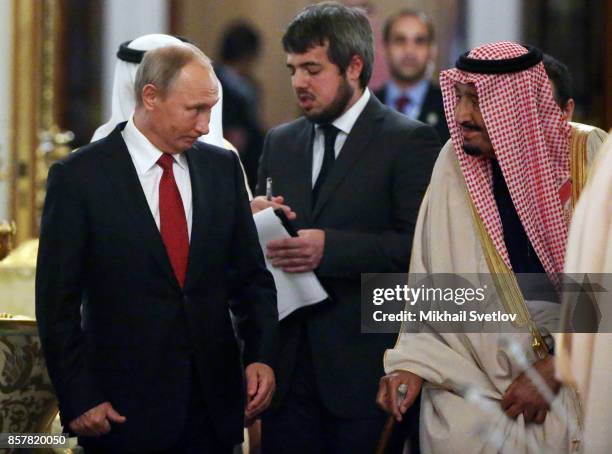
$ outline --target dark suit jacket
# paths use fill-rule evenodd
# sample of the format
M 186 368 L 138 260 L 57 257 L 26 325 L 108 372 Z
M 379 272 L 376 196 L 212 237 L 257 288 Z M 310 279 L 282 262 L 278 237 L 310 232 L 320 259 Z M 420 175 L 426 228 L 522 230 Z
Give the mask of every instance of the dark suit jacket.
M 316 272 L 333 299 L 294 314 L 281 322 L 279 368 L 277 372 L 278 389 L 270 412 L 274 411 L 282 404 L 294 366 L 301 329 L 306 329 L 313 358 L 318 387 L 325 405 L 338 417 L 357 418 L 381 415 L 374 402 L 379 380 L 383 373 L 383 352 L 394 345 L 396 335 L 366 335 L 360 333 L 360 274 L 370 272 L 407 272 L 413 233 L 419 207 L 441 145 L 433 128 L 412 120 L 384 106 L 373 95 L 351 131 L 332 169 L 320 191 L 317 205 L 311 210 L 313 124 L 304 118 L 274 128 L 267 135 L 260 165 L 257 192 L 264 195 L 266 178 L 272 176 L 275 194 L 284 196 L 286 203 L 298 214 L 294 225 L 299 229 L 323 229 L 326 235 L 323 258 Z
M 223 87 L 223 96 L 222 117 L 224 131 L 241 130 L 245 135 L 246 142 L 242 148 L 238 150 L 246 173 L 249 186 L 254 191 L 257 180 L 257 169 L 262 150 L 264 134 L 258 116 L 258 89 L 252 81 L 244 77 L 239 78 L 228 76 L 228 70 L 223 66 L 215 66 L 215 72 Z M 237 83 L 242 84 L 237 87 Z
M 105 138 L 80 149 L 51 167 L 42 221 L 36 282 L 36 313 L 47 366 L 59 400 L 63 425 L 107 399 L 128 420 L 100 438 L 83 438 L 81 443 L 116 449 L 160 449 L 175 443 L 185 421 L 193 363 L 197 369 L 208 411 L 218 435 L 228 444 L 242 440 L 244 401 L 243 368 L 228 308 L 228 299 L 235 299 L 233 310 L 242 321 L 246 364 L 257 361 L 271 364 L 275 354 L 278 317 L 273 279 L 265 267 L 237 158 L 233 152 L 198 142 L 187 153 L 193 197 L 193 215 L 188 268 L 184 289 L 178 283 L 121 133 L 125 122 Z
M 438 134 L 443 145 L 450 137 L 443 104 L 442 92 L 438 86 L 430 82 L 418 119 L 420 121 L 428 124 L 434 128 Z M 381 88 L 374 92 L 376 96 L 381 102 L 385 103 L 387 91 L 387 84 Z M 394 106 L 389 106 L 393 108 Z

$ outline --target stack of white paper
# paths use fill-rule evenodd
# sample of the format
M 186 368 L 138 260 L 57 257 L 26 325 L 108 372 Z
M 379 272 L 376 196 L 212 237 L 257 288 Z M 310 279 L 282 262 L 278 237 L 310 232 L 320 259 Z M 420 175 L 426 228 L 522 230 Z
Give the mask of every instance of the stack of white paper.
M 286 317 L 297 309 L 320 302 L 329 297 L 313 272 L 299 273 L 286 273 L 281 269 L 273 267 L 269 260 L 265 258 L 267 268 L 273 275 L 277 290 L 279 321 Z M 290 237 L 271 207 L 254 214 L 254 218 L 258 233 L 260 243 L 265 256 L 267 248 L 266 246 L 269 241 Z

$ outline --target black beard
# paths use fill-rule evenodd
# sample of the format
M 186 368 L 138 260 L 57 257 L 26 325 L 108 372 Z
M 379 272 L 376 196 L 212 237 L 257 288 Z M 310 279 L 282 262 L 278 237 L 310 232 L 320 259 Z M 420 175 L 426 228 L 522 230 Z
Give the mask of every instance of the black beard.
M 464 145 L 463 148 L 466 154 L 471 155 L 469 156 L 479 157 L 483 155 L 482 151 L 480 148 L 473 146 L 468 145 Z
M 345 77 L 344 82 L 341 84 L 335 97 L 330 105 L 325 109 L 319 113 L 308 114 L 308 112 L 304 112 L 304 115 L 311 121 L 318 124 L 327 124 L 331 123 L 343 113 L 352 97 L 354 93 L 354 89 Z

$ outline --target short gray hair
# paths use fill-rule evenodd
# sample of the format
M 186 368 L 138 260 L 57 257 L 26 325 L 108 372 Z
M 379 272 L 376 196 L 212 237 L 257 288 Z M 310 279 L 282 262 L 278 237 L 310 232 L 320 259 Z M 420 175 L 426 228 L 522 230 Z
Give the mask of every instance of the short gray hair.
M 211 61 L 202 51 L 192 44 L 186 43 L 166 46 L 150 50 L 146 52 L 143 59 L 136 72 L 134 90 L 135 88 L 136 106 L 142 105 L 142 92 L 145 86 L 149 84 L 153 85 L 164 94 L 168 92 L 183 67 L 194 61 L 198 62 L 213 71 Z

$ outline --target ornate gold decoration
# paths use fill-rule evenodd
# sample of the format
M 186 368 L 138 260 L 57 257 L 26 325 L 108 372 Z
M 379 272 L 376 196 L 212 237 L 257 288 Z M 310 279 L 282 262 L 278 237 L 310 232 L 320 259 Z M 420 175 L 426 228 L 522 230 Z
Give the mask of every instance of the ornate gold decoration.
M 528 309 L 515 275 L 508 267 L 493 243 L 482 220 L 478 214 L 469 194 L 468 197 L 474 221 L 476 225 L 487 264 L 499 296 L 505 311 L 509 314 L 517 314 L 516 319 L 512 322 L 513 326 L 520 328 L 528 328 L 531 338 L 531 348 L 539 359 L 545 358 L 549 353 L 548 348 Z
M 17 230 L 15 222 L 0 221 L 0 260 L 3 260 L 11 252 L 12 248 L 12 239 L 15 235 Z
M 595 129 L 593 126 L 570 122 L 571 127 L 570 144 L 570 169 L 572 184 L 572 205 L 575 206 L 577 202 L 582 189 L 586 183 L 588 166 L 587 159 L 587 145 L 589 134 Z
M 34 320 L 3 313 L 0 317 L 0 432 L 18 432 L 23 433 L 48 432 L 57 412 L 57 403 L 46 368 L 37 331 L 37 325 Z
M 19 315 L 15 315 L 11 313 L 4 312 L 0 312 L 0 323 L 1 323 L 7 320 L 10 320 L 14 326 L 18 326 L 22 325 L 29 326 L 36 326 L 36 321 L 33 319 L 25 316 Z M 4 326 L 0 325 L 0 329 Z
M 23 243 L 11 251 L 11 252 L 0 264 L 0 272 L 5 271 L 9 268 L 19 268 L 31 270 L 32 273 L 27 273 L 29 277 L 35 271 L 38 251 L 38 239 L 31 239 Z
M 60 8 L 61 0 L 21 0 L 14 2 L 13 71 L 13 122 L 12 167 L 11 172 L 12 188 L 10 210 L 20 228 L 16 238 L 17 245 L 27 239 L 38 236 L 40 217 L 45 194 L 46 180 L 49 165 L 69 152 L 68 144 L 74 136 L 68 131 L 61 131 L 57 124 L 55 97 L 58 59 L 57 44 L 59 40 Z
M 0 158 L 0 182 L 5 180 L 9 178 L 9 174 L 7 166 L 3 158 L 1 156 Z
M 60 131 L 56 125 L 51 125 L 51 127 L 40 132 L 39 137 L 40 142 L 36 152 L 35 194 L 35 207 L 38 220 L 42 213 L 46 191 L 47 174 L 50 166 L 56 161 L 66 156 L 70 153 L 71 149 L 69 145 L 74 138 L 74 134 L 70 131 Z
M 11 188 L 11 214 L 21 228 L 16 242 L 27 237 L 33 223 L 31 212 L 30 190 L 31 184 L 30 180 L 31 170 L 30 166 L 35 148 L 35 133 L 37 126 L 37 105 L 35 101 L 37 94 L 38 67 L 39 59 L 31 57 L 38 54 L 39 29 L 36 25 L 40 11 L 40 3 L 35 0 L 13 2 L 14 19 L 13 52 L 13 113 L 12 117 L 13 131 L 13 143 L 11 148 L 13 168 L 11 174 L 12 183 Z
M 35 318 L 35 273 L 38 244 L 38 240 L 29 240 L 22 243 L 9 254 L 4 260 L 0 261 L 0 311 L 15 313 L 30 317 Z

